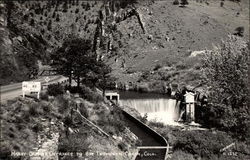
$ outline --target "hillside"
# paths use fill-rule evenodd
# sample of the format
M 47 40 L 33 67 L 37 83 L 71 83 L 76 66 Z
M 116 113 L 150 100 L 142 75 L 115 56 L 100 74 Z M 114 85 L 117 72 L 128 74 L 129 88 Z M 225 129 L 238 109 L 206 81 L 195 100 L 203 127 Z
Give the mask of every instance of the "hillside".
M 189 1 L 189 5 L 182 7 L 178 5 L 173 5 L 171 1 L 155 1 L 154 3 L 150 1 L 144 2 L 140 1 L 134 5 L 145 29 L 144 33 L 141 25 L 136 16 L 130 16 L 129 11 L 130 7 L 128 6 L 117 11 L 117 15 L 125 15 L 124 19 L 116 23 L 116 31 L 112 32 L 111 37 L 100 37 L 104 46 L 106 42 L 111 44 L 112 52 L 104 53 L 104 58 L 106 62 L 112 66 L 114 75 L 119 78 L 118 81 L 125 82 L 131 81 L 132 82 L 138 81 L 146 71 L 160 69 L 164 71 L 173 70 L 173 72 L 182 72 L 181 68 L 188 69 L 192 68 L 196 64 L 197 60 L 187 58 L 192 52 L 206 49 L 210 49 L 215 45 L 219 44 L 221 40 L 227 38 L 227 35 L 235 33 L 236 28 L 241 26 L 245 27 L 244 38 L 248 40 L 249 34 L 249 1 L 244 0 L 240 3 L 229 1 L 225 1 L 223 7 L 220 7 L 220 1 L 209 1 L 209 4 L 201 1 Z M 113 16 L 108 14 L 107 9 L 102 1 L 75 1 L 59 1 L 20 1 L 20 3 L 16 1 L 7 3 L 1 2 L 1 70 L 1 84 L 24 80 L 36 77 L 39 69 L 37 61 L 40 60 L 45 64 L 50 64 L 50 53 L 59 46 L 60 46 L 65 38 L 75 36 L 85 38 L 90 38 L 95 43 L 95 35 L 98 28 L 98 18 L 100 18 L 100 11 L 107 14 L 105 23 L 109 23 L 109 18 Z M 172 78 L 178 80 L 181 76 Z
M 227 38 L 228 34 L 232 34 L 235 33 L 235 28 L 243 25 L 245 29 L 244 36 L 248 41 L 249 33 L 249 15 L 248 2 L 243 0 L 241 6 L 236 3 L 229 1 L 225 1 L 224 8 L 220 7 L 219 2 L 215 1 L 209 2 L 209 6 L 205 3 L 198 3 L 195 1 L 191 1 L 187 7 L 183 8 L 173 5 L 171 1 L 156 1 L 155 3 L 149 6 L 140 7 L 148 34 L 141 34 L 141 30 L 135 17 L 121 23 L 119 27 L 122 33 L 127 33 L 123 37 L 127 47 L 126 53 L 110 60 L 110 64 L 114 64 L 113 67 L 117 69 L 115 73 L 120 75 L 122 81 L 135 81 L 146 71 L 155 69 L 155 67 L 161 68 L 166 71 L 171 70 L 176 70 L 181 72 L 180 65 L 184 65 L 185 69 L 189 69 L 190 65 L 193 66 L 199 61 L 194 58 L 188 58 L 193 51 L 208 50 L 212 49 L 214 45 L 219 45 L 222 40 Z M 241 11 L 239 16 L 235 15 L 240 9 Z M 129 34 L 132 35 L 129 39 Z M 117 64 L 113 62 L 118 61 Z

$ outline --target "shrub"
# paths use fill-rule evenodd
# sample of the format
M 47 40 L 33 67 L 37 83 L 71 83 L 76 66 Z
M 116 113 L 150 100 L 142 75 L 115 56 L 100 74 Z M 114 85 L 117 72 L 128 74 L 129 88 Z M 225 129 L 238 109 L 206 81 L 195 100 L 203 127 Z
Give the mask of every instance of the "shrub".
M 69 126 L 73 124 L 72 120 L 70 116 L 66 116 L 63 121 L 63 123 L 67 126 Z
M 42 105 L 43 111 L 46 113 L 50 113 L 51 111 L 51 106 L 47 104 L 43 104 L 45 105 Z
M 156 71 L 162 67 L 160 64 L 157 64 L 154 68 L 153 70 Z
M 247 106 L 249 94 L 248 70 L 249 58 L 249 45 L 242 38 L 235 36 L 229 36 L 228 40 L 222 43 L 221 46 L 216 48 L 210 52 L 206 53 L 203 60 L 203 69 L 206 80 L 208 85 L 211 86 L 210 93 L 210 101 L 214 103 L 210 105 L 209 104 L 210 110 L 206 116 L 212 120 L 217 118 L 217 121 L 212 121 L 214 126 L 224 130 L 229 131 L 233 133 L 243 140 L 249 135 L 249 125 L 250 119 L 248 115 L 250 111 L 248 106 Z
M 68 138 L 62 137 L 59 139 L 58 151 L 62 153 L 69 152 L 67 153 L 71 152 L 74 153 L 79 152 L 83 153 L 83 156 L 87 150 L 88 152 L 89 144 L 86 140 L 87 136 L 86 135 L 82 135 L 78 134 L 76 135 L 70 135 Z M 72 157 L 69 157 L 65 159 L 72 159 Z
M 244 35 L 244 27 L 242 25 L 241 27 L 237 27 L 235 30 L 236 33 L 233 34 L 241 37 L 245 36 Z
M 75 13 L 75 14 L 79 13 L 79 8 L 76 8 Z
M 29 115 L 34 116 L 40 115 L 39 114 L 39 113 L 37 108 L 38 107 L 33 104 L 32 103 L 29 109 Z
M 36 133 L 40 132 L 41 130 L 42 132 L 42 125 L 38 123 L 39 124 L 35 124 L 32 128 L 32 131 Z
M 146 124 L 148 116 L 146 112 L 143 117 L 142 116 L 141 120 L 144 124 L 145 122 Z
M 45 100 L 48 101 L 48 96 L 47 92 L 41 92 L 40 94 L 40 98 L 41 100 Z
M 78 87 L 71 87 L 67 86 L 66 85 L 65 90 L 69 90 L 72 93 L 79 93 L 81 97 L 91 102 L 97 103 L 102 101 L 104 100 L 102 96 L 102 95 L 99 94 L 91 90 L 90 88 L 83 85 L 84 86 Z
M 0 158 L 3 159 L 12 159 L 11 156 L 11 149 L 10 145 L 5 142 L 1 142 L 1 143 L 0 147 L 1 145 L 0 150 Z
M 218 157 L 220 154 L 220 150 L 229 144 L 233 143 L 233 139 L 226 134 L 227 133 L 221 132 L 213 133 L 209 131 L 184 131 L 186 132 L 178 131 L 180 132 L 175 132 L 175 135 L 177 140 L 174 145 L 174 150 L 181 150 L 190 153 L 194 155 L 198 155 L 203 158 L 206 159 L 210 159 L 216 155 Z
M 60 20 L 59 14 L 57 14 L 56 21 L 59 22 Z
M 220 3 L 220 7 L 223 7 L 224 6 L 224 2 L 222 0 Z
M 174 152 L 171 158 L 171 160 L 195 160 L 194 156 L 192 154 L 177 150 L 177 151 Z
M 179 5 L 179 0 L 174 0 L 173 5 Z
M 79 110 L 82 115 L 87 118 L 89 117 L 89 113 L 87 108 L 84 104 L 80 104 L 80 106 Z
M 118 145 L 118 146 L 121 150 L 125 152 L 126 151 L 128 150 L 128 146 L 123 142 L 120 142 Z
M 189 4 L 188 1 L 189 0 L 181 0 L 181 3 L 180 3 L 184 8 L 184 6 Z
M 57 97 L 57 99 L 59 103 L 59 107 L 58 112 L 64 114 L 62 113 L 67 113 L 69 109 L 69 101 L 66 99 L 61 95 Z
M 149 124 L 149 126 L 160 128 L 161 128 L 165 127 L 164 123 L 160 122 L 158 122 L 150 121 Z
M 47 91 L 48 95 L 53 96 L 55 96 L 60 95 L 64 93 L 64 89 L 62 85 L 60 84 L 50 84 L 48 87 Z

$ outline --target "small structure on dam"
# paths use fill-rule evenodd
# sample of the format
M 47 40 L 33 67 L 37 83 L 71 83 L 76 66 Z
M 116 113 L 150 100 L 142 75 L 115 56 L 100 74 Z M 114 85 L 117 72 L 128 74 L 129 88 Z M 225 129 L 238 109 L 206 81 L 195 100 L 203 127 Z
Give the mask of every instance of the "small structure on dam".
M 118 92 L 112 91 L 105 91 L 105 97 L 109 100 L 115 101 L 116 105 L 117 104 L 119 103 L 120 95 L 119 96 Z
M 184 96 L 185 97 L 186 109 L 186 119 L 189 120 L 194 121 L 195 119 L 195 100 L 194 98 L 195 94 L 191 92 L 187 92 Z

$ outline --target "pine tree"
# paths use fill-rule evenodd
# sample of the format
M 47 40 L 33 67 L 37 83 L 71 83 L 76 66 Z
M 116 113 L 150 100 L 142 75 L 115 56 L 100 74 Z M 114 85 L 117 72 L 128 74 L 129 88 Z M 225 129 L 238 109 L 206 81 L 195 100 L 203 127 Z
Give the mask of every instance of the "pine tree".
M 181 0 L 181 3 L 180 4 L 184 7 L 189 4 L 188 1 L 189 0 Z

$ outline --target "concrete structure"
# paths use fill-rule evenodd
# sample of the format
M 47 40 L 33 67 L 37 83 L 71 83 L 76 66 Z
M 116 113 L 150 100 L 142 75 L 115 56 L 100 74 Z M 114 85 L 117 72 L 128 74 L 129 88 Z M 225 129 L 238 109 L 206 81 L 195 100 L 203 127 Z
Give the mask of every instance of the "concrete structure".
M 185 96 L 186 110 L 186 119 L 188 119 L 192 121 L 196 120 L 195 119 L 195 100 L 194 98 L 195 94 L 191 92 L 187 92 L 184 96 Z
M 118 93 L 113 91 L 105 91 L 105 97 L 109 100 L 115 101 L 116 104 L 120 103 L 119 102 L 119 97 L 120 97 Z

